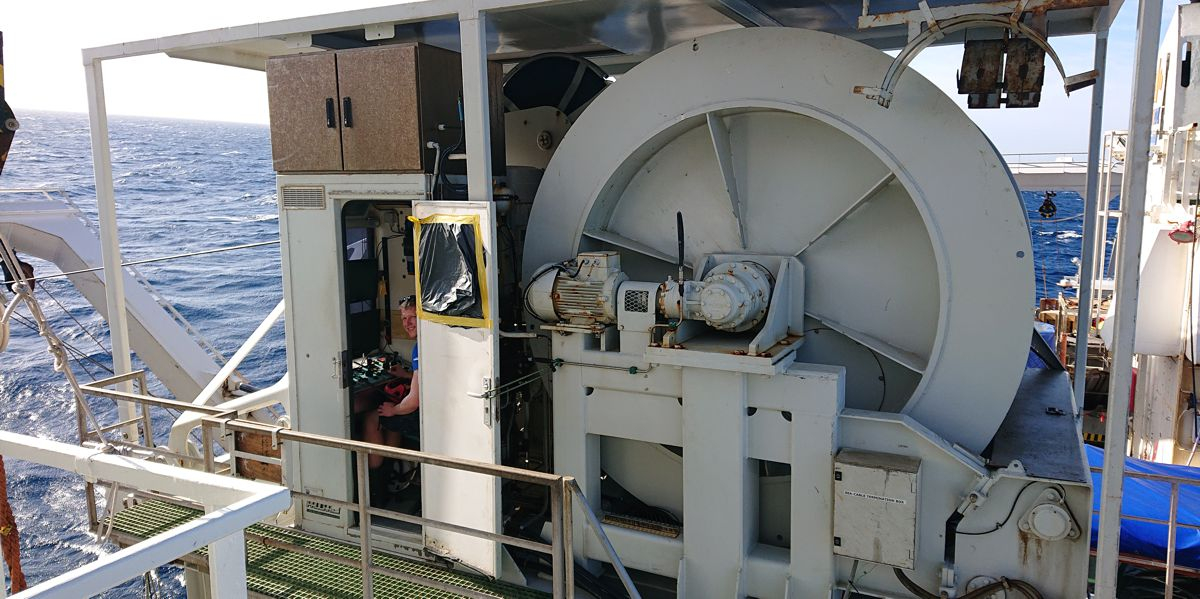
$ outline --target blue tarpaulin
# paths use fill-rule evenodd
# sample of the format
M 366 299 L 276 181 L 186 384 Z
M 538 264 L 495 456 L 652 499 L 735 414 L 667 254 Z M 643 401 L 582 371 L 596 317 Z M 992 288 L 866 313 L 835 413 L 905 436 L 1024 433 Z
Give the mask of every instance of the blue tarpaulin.
M 1122 515 L 1160 519 L 1164 521 L 1169 520 L 1171 483 L 1130 478 L 1128 473 L 1144 473 L 1185 478 L 1195 483 L 1180 485 L 1177 523 L 1200 526 L 1200 468 L 1177 465 L 1165 465 L 1132 458 L 1126 458 L 1126 476 L 1123 486 Z M 1168 525 L 1122 520 L 1120 551 L 1166 562 Z M 1176 534 L 1176 564 L 1200 569 L 1200 530 L 1178 527 Z M 1093 510 L 1099 511 L 1101 503 L 1101 473 L 1092 472 Z M 1093 446 L 1086 446 L 1087 459 L 1091 467 L 1103 467 L 1103 450 Z M 1091 545 L 1095 548 L 1100 516 L 1096 514 L 1092 519 L 1092 532 Z
M 1034 328 L 1045 341 L 1046 345 L 1053 351 L 1056 347 L 1055 334 L 1055 328 L 1053 324 L 1041 322 L 1034 322 Z M 1049 367 L 1031 348 L 1027 360 L 1026 368 L 1039 368 L 1044 369 Z

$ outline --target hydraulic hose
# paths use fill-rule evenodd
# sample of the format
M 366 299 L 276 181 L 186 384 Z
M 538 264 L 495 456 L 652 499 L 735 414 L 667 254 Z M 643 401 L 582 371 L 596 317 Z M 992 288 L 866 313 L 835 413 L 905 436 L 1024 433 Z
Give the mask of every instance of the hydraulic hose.
M 978 588 L 958 597 L 958 599 L 986 599 L 997 592 L 1015 589 L 1029 599 L 1044 599 L 1042 594 L 1032 585 L 1024 581 L 1001 577 L 998 581 Z M 943 599 L 941 595 L 929 592 L 908 578 L 900 568 L 893 568 L 894 573 L 900 583 L 909 591 L 920 599 Z

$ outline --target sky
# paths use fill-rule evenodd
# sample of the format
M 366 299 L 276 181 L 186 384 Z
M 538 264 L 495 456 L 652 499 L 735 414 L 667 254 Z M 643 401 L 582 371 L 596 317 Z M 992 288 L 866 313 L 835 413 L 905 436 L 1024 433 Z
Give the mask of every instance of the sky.
M 86 112 L 87 102 L 80 49 L 181 33 L 330 12 L 328 0 L 207 0 L 201 4 L 155 0 L 111 0 L 100 2 L 11 0 L 0 14 L 0 31 L 4 32 L 5 88 L 8 101 L 19 116 L 22 109 Z M 173 59 L 158 55 L 105 62 L 104 75 L 109 114 L 267 123 L 265 76 L 260 72 Z M 973 110 L 968 112 L 1003 153 L 1061 153 L 1086 151 L 1091 90 L 1081 90 L 1066 97 L 1056 70 L 1048 59 L 1041 107 L 1034 109 Z M 1136 28 L 1137 0 L 1126 0 L 1109 35 L 1104 129 L 1126 129 Z M 961 45 L 925 49 L 912 66 L 957 100 L 960 106 L 966 103 L 955 91 L 955 75 L 961 63 Z M 1051 40 L 1069 75 L 1091 69 L 1094 43 L 1091 36 L 1056 37 Z M 338 0 L 338 11 L 396 3 L 377 0 Z M 1165 0 L 1163 26 L 1167 26 L 1177 0 Z

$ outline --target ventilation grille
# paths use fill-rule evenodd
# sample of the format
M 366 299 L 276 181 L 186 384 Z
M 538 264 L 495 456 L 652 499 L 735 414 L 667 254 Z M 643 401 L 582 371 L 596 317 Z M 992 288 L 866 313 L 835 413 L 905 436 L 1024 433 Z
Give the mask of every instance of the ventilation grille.
M 282 189 L 282 204 L 284 209 L 324 209 L 326 205 L 325 190 L 324 186 L 284 186 Z
M 623 303 L 624 311 L 628 312 L 645 313 L 649 312 L 649 292 L 645 290 L 627 290 L 624 295 Z

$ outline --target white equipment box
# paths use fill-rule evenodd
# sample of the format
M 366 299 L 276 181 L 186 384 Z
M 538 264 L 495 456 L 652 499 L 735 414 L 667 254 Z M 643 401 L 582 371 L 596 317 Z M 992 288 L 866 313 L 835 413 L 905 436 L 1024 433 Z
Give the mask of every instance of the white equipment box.
M 841 450 L 835 459 L 834 480 L 834 554 L 908 569 L 914 568 L 917 542 L 918 487 L 921 461 L 912 457 L 869 451 Z

